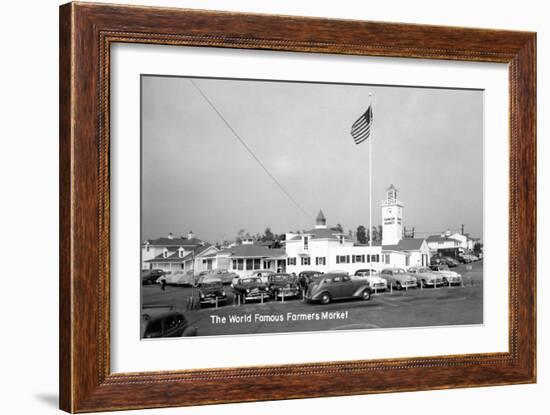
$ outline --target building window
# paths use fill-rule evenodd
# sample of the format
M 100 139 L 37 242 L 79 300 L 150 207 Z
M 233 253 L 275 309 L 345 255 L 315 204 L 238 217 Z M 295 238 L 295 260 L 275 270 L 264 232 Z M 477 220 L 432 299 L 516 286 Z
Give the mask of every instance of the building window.
M 339 236 L 339 243 L 342 244 L 343 244 L 344 240 L 344 236 Z
M 316 265 L 326 265 L 326 257 L 316 257 Z
M 364 263 L 365 261 L 365 255 L 354 255 L 352 258 L 352 262 L 355 263 Z
M 410 264 L 410 256 L 407 255 L 405 261 L 405 266 L 407 266 L 407 268 Z
M 294 257 L 289 257 L 287 260 L 287 264 L 290 265 L 296 265 L 296 258 Z
M 149 252 L 150 248 L 149 244 L 147 244 L 146 247 L 146 252 Z
M 261 269 L 261 260 L 259 259 L 254 259 L 254 269 L 256 270 Z
M 388 254 L 386 254 L 384 255 L 385 259 L 385 263 L 388 264 L 390 263 L 390 255 Z
M 337 264 L 350 263 L 350 255 L 337 255 L 336 258 L 336 262 Z
M 311 264 L 310 257 L 302 257 L 301 260 L 301 265 L 309 265 Z
M 184 263 L 181 263 L 180 266 L 180 267 L 183 271 L 185 268 Z
M 233 260 L 233 269 L 236 270 L 243 270 L 243 259 L 239 259 L 237 260 Z
M 309 238 L 308 236 L 304 236 L 303 239 L 303 248 L 304 250 L 308 250 L 308 246 Z
M 253 270 L 253 260 L 251 259 L 246 259 L 246 270 Z

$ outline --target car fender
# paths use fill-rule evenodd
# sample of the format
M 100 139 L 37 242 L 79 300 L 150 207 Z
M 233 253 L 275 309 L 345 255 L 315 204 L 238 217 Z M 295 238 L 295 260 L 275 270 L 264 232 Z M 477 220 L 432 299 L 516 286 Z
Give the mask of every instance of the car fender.
M 367 285 L 363 285 L 356 289 L 353 295 L 355 296 L 353 297 L 358 297 L 362 296 L 362 295 L 365 290 L 370 290 L 368 291 L 372 292 L 371 288 Z

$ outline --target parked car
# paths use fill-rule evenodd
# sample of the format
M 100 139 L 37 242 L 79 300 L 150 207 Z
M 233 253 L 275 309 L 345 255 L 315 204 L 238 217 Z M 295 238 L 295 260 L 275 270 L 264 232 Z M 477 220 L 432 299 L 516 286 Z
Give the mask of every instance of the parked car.
M 437 273 L 441 275 L 443 280 L 443 284 L 449 285 L 462 284 L 462 276 L 458 273 L 450 270 L 446 264 L 438 264 L 434 265 L 431 265 L 430 268 L 432 271 Z
M 184 336 L 197 336 L 197 327 L 190 327 L 185 317 L 181 312 L 175 311 L 173 307 L 169 306 L 144 306 L 142 310 L 141 323 L 141 338 L 181 337 Z
M 316 282 L 309 285 L 305 298 L 309 302 L 319 302 L 323 304 L 328 304 L 334 300 L 359 298 L 365 300 L 370 300 L 372 291 L 367 281 L 356 279 L 352 279 L 348 274 L 333 274 L 329 273 L 324 275 Z
M 461 264 L 455 259 L 451 257 L 443 257 L 442 259 L 444 263 L 450 267 L 456 267 Z
M 177 271 L 173 273 L 168 273 L 159 278 L 158 280 L 159 284 L 163 279 L 167 285 L 174 285 L 191 286 L 195 285 L 196 279 L 191 272 Z
M 442 286 L 444 283 L 442 275 L 434 272 L 428 267 L 415 266 L 407 269 L 407 273 L 408 272 L 416 277 L 418 286 L 422 286 L 424 287 L 429 286 L 434 287 L 438 286 Z
M 141 281 L 143 285 L 149 285 L 157 283 L 157 280 L 165 274 L 166 273 L 162 270 L 158 269 L 153 269 L 149 270 L 142 270 L 141 275 Z
M 237 296 L 239 296 L 243 301 L 250 300 L 258 300 L 262 298 L 267 298 L 269 293 L 268 292 L 267 285 L 263 283 L 259 277 L 254 276 L 252 277 L 246 277 L 237 279 L 237 282 L 232 286 Z
M 222 283 L 221 279 L 213 277 L 208 278 L 204 278 L 199 285 L 199 293 L 200 301 L 199 299 L 201 305 L 210 304 L 212 305 L 217 304 L 225 304 L 227 301 L 227 296 Z
M 387 289 L 387 281 L 383 278 L 381 278 L 377 270 L 373 269 L 359 269 L 354 273 L 354 278 L 366 280 L 370 286 L 373 291 L 382 291 Z
M 237 274 L 226 269 L 217 269 L 210 271 L 210 275 L 212 275 L 220 279 L 223 285 L 226 285 L 231 283 L 233 279 L 234 278 L 239 276 Z
M 312 270 L 306 270 L 308 271 L 303 271 L 298 274 L 298 277 L 299 283 L 302 289 L 306 290 L 309 285 L 310 284 L 315 281 L 322 277 L 324 274 L 323 272 Z
M 399 290 L 406 288 L 413 288 L 417 286 L 417 281 L 416 277 L 408 273 L 402 268 L 387 268 L 383 269 L 380 275 L 387 281 L 387 285 L 395 288 Z
M 300 286 L 298 281 L 298 277 L 289 274 L 281 273 L 277 273 L 268 276 L 268 289 L 269 293 L 273 299 L 295 297 L 301 297 L 301 291 Z

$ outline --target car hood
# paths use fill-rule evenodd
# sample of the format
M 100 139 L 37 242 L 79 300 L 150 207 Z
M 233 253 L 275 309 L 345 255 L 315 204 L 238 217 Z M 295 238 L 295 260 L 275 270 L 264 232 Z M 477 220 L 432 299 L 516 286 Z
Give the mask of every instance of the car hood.
M 385 283 L 386 281 L 382 278 L 378 276 L 368 276 L 366 277 L 362 277 L 366 280 L 371 284 L 381 283 Z
M 212 294 L 221 293 L 223 292 L 223 288 L 219 286 L 214 286 L 216 287 L 201 287 L 200 290 L 203 294 Z

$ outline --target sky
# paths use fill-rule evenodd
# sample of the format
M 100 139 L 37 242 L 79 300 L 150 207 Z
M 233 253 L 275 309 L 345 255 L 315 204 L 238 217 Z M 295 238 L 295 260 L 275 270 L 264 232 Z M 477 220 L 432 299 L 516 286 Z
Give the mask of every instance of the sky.
M 380 204 L 385 196 L 385 190 L 391 183 L 399 190 L 398 197 L 404 204 L 403 223 L 408 229 L 415 227 L 417 237 L 424 237 L 450 229 L 457 232 L 462 224 L 472 237 L 483 237 L 483 91 L 473 90 L 246 80 L 193 78 L 193 80 L 232 128 L 291 197 L 286 195 L 232 133 L 230 129 L 187 77 L 142 76 L 142 238 L 156 238 L 169 234 L 186 235 L 191 229 L 198 238 L 211 242 L 234 239 L 241 228 L 252 234 L 261 233 L 269 226 L 274 233 L 312 229 L 318 211 L 322 209 L 329 225 L 341 224 L 345 230 L 356 230 L 359 225 L 368 226 L 369 210 L 368 141 L 355 146 L 349 128 L 369 105 L 369 93 L 373 94 L 374 125 L 372 130 L 373 184 L 373 225 L 382 223 Z

